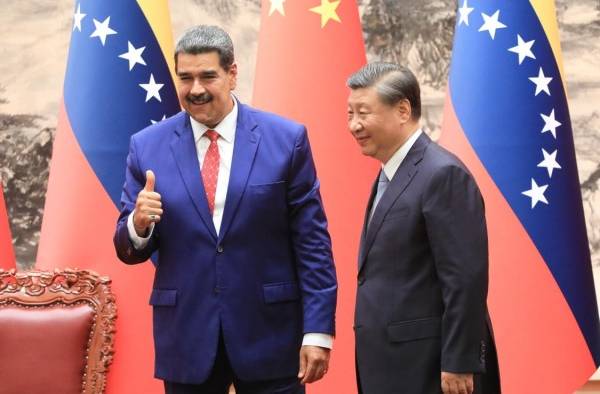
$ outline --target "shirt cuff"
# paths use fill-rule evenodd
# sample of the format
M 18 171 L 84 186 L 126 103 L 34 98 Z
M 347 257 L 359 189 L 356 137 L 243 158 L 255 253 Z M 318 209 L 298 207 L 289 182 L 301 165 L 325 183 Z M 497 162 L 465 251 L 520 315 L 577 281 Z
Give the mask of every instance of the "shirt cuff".
M 308 345 L 313 346 L 317 346 L 329 349 L 333 349 L 333 336 L 328 334 L 318 333 L 306 333 L 303 338 L 302 346 Z
M 128 217 L 127 221 L 127 225 L 129 238 L 133 245 L 136 250 L 142 249 L 146 247 L 152 235 L 154 227 L 154 222 L 150 225 L 147 237 L 140 237 L 135 230 L 133 222 L 133 218 L 135 211 L 135 209 Z

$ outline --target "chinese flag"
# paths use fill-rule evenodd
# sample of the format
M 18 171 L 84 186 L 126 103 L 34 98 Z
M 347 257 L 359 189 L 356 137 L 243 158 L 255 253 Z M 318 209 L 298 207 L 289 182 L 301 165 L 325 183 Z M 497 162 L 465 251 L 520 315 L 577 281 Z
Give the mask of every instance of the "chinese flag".
M 15 258 L 12 245 L 12 240 L 6 208 L 1 185 L 3 184 L 0 181 L 0 268 L 5 269 L 15 268 Z
M 354 337 L 352 327 L 357 269 L 357 257 L 359 238 L 370 187 L 377 174 L 377 162 L 362 157 L 356 143 L 349 133 L 347 125 L 347 99 L 349 91 L 345 84 L 347 77 L 366 63 L 366 59 L 356 1 L 303 0 L 299 1 L 263 0 L 253 103 L 257 107 L 291 118 L 307 126 L 331 233 L 339 283 L 337 318 L 337 332 L 329 371 L 323 380 L 308 387 L 309 393 L 356 393 L 354 358 Z

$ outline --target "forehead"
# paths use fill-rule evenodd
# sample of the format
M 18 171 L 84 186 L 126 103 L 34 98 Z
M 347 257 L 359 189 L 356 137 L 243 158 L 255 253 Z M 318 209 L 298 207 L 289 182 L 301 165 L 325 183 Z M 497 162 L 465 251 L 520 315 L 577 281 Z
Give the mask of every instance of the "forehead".
M 215 51 L 197 54 L 181 53 L 177 54 L 177 72 L 179 73 L 183 72 L 204 71 L 208 71 L 212 70 L 217 71 L 223 70 L 220 64 L 219 54 Z
M 373 85 L 372 87 L 355 89 L 351 89 L 350 94 L 348 98 L 348 104 L 351 106 L 373 106 L 378 105 L 381 103 L 375 87 Z

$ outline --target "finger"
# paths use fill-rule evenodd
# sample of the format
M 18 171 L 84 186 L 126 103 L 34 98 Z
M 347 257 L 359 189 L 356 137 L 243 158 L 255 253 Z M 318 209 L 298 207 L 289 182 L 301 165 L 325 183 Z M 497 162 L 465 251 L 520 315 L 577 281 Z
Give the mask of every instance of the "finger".
M 161 216 L 159 215 L 149 214 L 148 217 L 150 223 L 157 223 L 161 220 Z
M 162 202 L 158 200 L 148 199 L 142 199 L 144 200 L 140 201 L 140 205 L 143 205 L 143 208 L 154 208 L 158 209 L 162 208 Z
M 146 173 L 146 183 L 143 190 L 151 192 L 154 191 L 155 183 L 155 176 L 152 170 L 147 170 Z
M 442 380 L 441 385 L 443 393 L 444 394 L 450 394 L 450 388 L 447 380 Z
M 465 379 L 459 379 L 457 382 L 457 389 L 459 394 L 468 394 L 467 386 L 466 381 Z
M 471 377 L 467 379 L 467 392 L 468 394 L 472 394 L 474 390 L 474 380 L 472 376 Z
M 307 362 L 305 353 L 304 353 L 302 349 L 300 352 L 300 366 L 298 374 L 297 378 L 298 377 L 299 379 L 303 379 L 306 373 L 306 366 Z
M 315 382 L 319 380 L 323 377 L 323 369 L 320 367 L 316 367 L 312 369 L 314 370 L 313 374 L 312 379 L 309 383 L 311 383 Z
M 147 208 L 143 211 L 148 215 L 156 215 L 160 216 L 163 214 L 163 210 L 159 208 Z
M 327 372 L 326 366 L 325 365 L 321 365 L 318 369 L 315 377 L 315 381 L 317 381 L 323 378 Z
M 449 383 L 450 390 L 450 394 L 460 394 L 460 393 L 457 380 L 456 379 L 452 379 Z
M 323 377 L 326 373 L 327 374 L 329 367 L 329 359 L 325 359 L 322 363 L 322 370 L 321 372 Z
M 138 200 L 143 201 L 156 201 L 160 202 L 161 198 L 160 194 L 159 194 L 155 192 L 149 192 L 145 190 L 141 189 L 139 196 L 138 194 Z
M 314 361 L 315 360 L 308 360 L 306 368 L 306 372 L 304 377 L 301 382 L 302 384 L 311 383 L 315 380 L 315 376 L 316 368 Z

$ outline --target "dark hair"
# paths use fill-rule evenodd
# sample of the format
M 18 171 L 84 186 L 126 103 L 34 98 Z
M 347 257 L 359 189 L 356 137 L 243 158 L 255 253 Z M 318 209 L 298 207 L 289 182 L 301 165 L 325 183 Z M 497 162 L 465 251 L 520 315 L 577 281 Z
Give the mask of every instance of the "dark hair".
M 379 62 L 374 62 L 364 66 L 349 77 L 347 81 L 347 86 L 353 90 L 375 86 L 376 90 L 381 101 L 389 105 L 393 105 L 404 99 L 408 100 L 411 106 L 411 115 L 414 120 L 418 120 L 421 115 L 421 108 L 420 89 L 419 84 L 414 74 L 408 68 L 393 63 Z
M 186 30 L 176 44 L 174 57 L 176 66 L 178 53 L 199 54 L 210 52 L 217 52 L 219 56 L 219 62 L 221 67 L 228 71 L 234 61 L 234 50 L 233 43 L 230 37 L 224 30 L 217 26 L 199 25 Z

